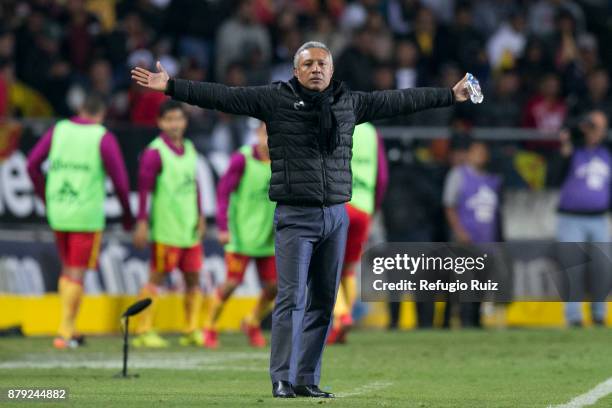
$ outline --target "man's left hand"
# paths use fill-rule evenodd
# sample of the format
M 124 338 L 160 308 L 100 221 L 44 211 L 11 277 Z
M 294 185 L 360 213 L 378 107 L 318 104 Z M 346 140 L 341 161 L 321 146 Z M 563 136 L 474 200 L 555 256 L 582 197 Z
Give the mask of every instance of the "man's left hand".
M 454 98 L 456 102 L 463 102 L 469 99 L 469 92 L 467 88 L 467 73 L 452 89 L 454 96 Z

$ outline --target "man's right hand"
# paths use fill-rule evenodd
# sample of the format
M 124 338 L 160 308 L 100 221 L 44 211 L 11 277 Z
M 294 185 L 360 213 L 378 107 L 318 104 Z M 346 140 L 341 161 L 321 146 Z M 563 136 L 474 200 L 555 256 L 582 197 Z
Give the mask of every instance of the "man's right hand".
M 132 79 L 136 81 L 139 85 L 152 90 L 164 92 L 166 91 L 168 82 L 170 78 L 167 72 L 163 67 L 159 61 L 157 61 L 156 66 L 158 70 L 158 73 L 151 72 L 145 68 L 137 67 L 131 70 L 131 75 Z
M 230 242 L 230 236 L 229 231 L 218 231 L 218 240 L 220 244 L 225 245 Z
M 147 220 L 139 220 L 136 225 L 136 227 L 133 236 L 133 243 L 136 248 L 143 249 L 147 246 L 149 235 L 149 226 Z

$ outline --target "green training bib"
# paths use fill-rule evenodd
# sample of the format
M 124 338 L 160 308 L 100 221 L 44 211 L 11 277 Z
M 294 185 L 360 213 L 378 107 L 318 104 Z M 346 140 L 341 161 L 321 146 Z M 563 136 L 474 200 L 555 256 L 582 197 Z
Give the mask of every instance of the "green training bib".
M 100 142 L 107 130 L 100 124 L 79 124 L 66 119 L 56 123 L 53 133 L 49 158 L 49 167 L 45 189 L 47 215 L 49 223 L 52 229 L 60 231 L 98 231 L 104 229 L 105 223 L 104 201 L 106 196 L 105 189 L 105 173 L 100 152 Z
M 196 245 L 198 241 L 197 228 L 199 212 L 197 206 L 196 170 L 197 154 L 191 142 L 187 140 L 184 141 L 184 154 L 179 156 L 166 144 L 162 138 L 158 136 L 148 147 L 158 150 L 162 163 L 162 169 L 157 178 L 156 185 L 152 196 L 151 213 L 151 234 L 154 241 L 177 247 L 187 248 Z
M 245 156 L 245 169 L 238 188 L 230 196 L 228 214 L 228 227 L 230 234 L 230 241 L 225 247 L 226 251 L 257 257 L 270 256 L 274 255 L 274 241 L 273 222 L 275 207 L 275 203 L 269 200 L 268 192 L 271 175 L 270 163 L 257 160 L 253 155 L 253 146 L 243 146 L 239 151 Z
M 374 211 L 375 203 L 375 195 L 378 160 L 378 145 L 376 129 L 371 123 L 364 123 L 355 127 L 353 139 L 353 145 L 351 166 L 352 172 L 352 198 L 349 204 L 371 215 Z

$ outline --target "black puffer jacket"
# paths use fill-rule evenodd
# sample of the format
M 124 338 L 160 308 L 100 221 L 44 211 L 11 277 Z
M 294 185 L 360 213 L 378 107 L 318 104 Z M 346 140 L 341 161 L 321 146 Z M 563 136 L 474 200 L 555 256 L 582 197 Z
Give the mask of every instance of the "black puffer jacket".
M 305 103 L 290 83 L 280 82 L 265 86 L 249 87 L 228 87 L 220 84 L 188 81 L 178 79 L 170 81 L 168 93 L 175 99 L 205 108 L 236 114 L 248 115 L 266 122 L 267 126 L 272 172 L 269 194 L 271 200 L 290 205 L 330 205 L 348 202 L 351 198 L 351 177 L 352 137 L 355 124 L 412 113 L 430 108 L 449 106 L 453 103 L 453 90 L 446 88 L 421 88 L 370 92 L 352 92 L 338 82 L 332 82 L 333 94 L 332 112 L 335 116 L 339 138 L 335 149 L 328 153 L 319 143 L 319 111 Z

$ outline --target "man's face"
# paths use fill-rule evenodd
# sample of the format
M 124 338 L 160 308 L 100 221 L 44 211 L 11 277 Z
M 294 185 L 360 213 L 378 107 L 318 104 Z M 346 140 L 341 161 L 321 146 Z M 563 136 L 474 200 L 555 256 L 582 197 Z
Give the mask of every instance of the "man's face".
M 303 51 L 299 54 L 297 68 L 294 68 L 294 73 L 301 85 L 308 89 L 315 91 L 323 91 L 329 86 L 333 72 L 333 66 L 331 57 L 326 50 L 319 48 L 311 48 Z
M 592 146 L 600 144 L 604 139 L 607 133 L 608 123 L 607 116 L 602 112 L 597 111 L 590 114 L 587 122 L 582 127 L 585 137 L 585 141 L 587 145 Z
M 468 159 L 470 163 L 474 166 L 478 168 L 483 168 L 487 163 L 489 158 L 489 154 L 487 146 L 483 143 L 475 142 L 470 147 L 468 151 Z
M 174 109 L 166 112 L 158 119 L 158 125 L 162 132 L 163 132 L 169 136 L 173 139 L 180 138 L 182 137 L 186 129 L 187 125 L 187 120 L 186 116 L 182 110 L 178 109 Z

